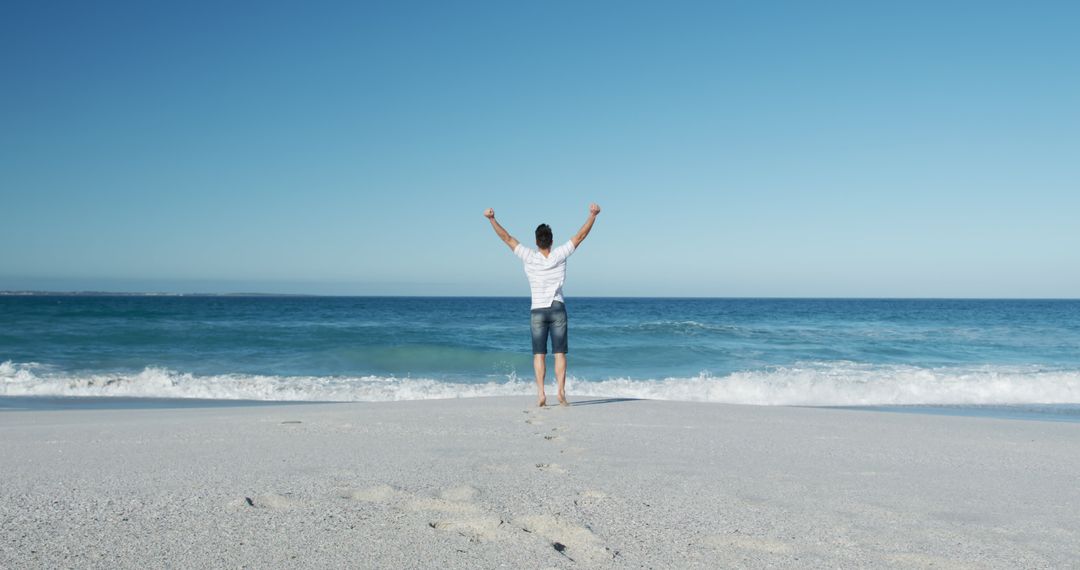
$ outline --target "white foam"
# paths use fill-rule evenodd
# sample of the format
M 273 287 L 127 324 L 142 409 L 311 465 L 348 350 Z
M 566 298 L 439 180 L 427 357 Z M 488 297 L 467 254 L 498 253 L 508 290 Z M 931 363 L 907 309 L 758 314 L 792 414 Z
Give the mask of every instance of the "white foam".
M 670 400 L 763 405 L 851 406 L 1059 404 L 1080 403 L 1080 371 L 1045 371 L 1031 368 L 990 366 L 971 368 L 924 368 L 894 365 L 869 365 L 847 362 L 817 363 L 796 367 L 778 367 L 760 371 L 737 372 L 723 377 L 714 377 L 704 373 L 695 378 L 668 378 L 661 381 L 618 379 L 587 383 L 590 394 Z
M 589 380 L 570 378 L 568 388 L 574 396 L 598 396 L 763 405 L 826 405 L 831 406 L 1065 404 L 1080 404 L 1080 370 L 1044 370 L 1032 367 L 987 366 L 967 368 L 927 368 L 893 365 L 871 365 L 848 362 L 829 362 L 713 376 L 707 373 L 691 378 Z M 72 375 L 35 363 L 0 362 L 0 396 L 95 396 L 315 401 L 386 401 L 460 398 L 533 394 L 534 383 L 511 376 L 507 380 L 476 383 L 458 383 L 432 379 L 371 376 L 273 376 L 244 374 L 196 375 L 152 366 L 133 374 L 114 373 Z

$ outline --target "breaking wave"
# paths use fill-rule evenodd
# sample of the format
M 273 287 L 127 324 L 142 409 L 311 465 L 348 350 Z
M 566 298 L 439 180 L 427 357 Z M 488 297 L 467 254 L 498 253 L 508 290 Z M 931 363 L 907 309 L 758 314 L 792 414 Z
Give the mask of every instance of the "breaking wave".
M 1080 370 L 1050 370 L 1033 367 L 984 366 L 980 367 L 926 368 L 896 365 L 874 365 L 849 362 L 818 362 L 714 376 L 704 372 L 694 377 L 651 379 L 568 379 L 568 390 L 574 395 L 761 405 L 849 406 L 1071 404 L 1080 403 Z M 38 364 L 6 362 L 0 363 L 0 396 L 197 398 L 227 400 L 308 401 L 385 401 L 533 395 L 534 382 L 511 375 L 505 379 L 468 383 L 426 378 L 369 376 L 285 376 L 238 374 L 199 375 L 150 366 L 137 373 L 71 374 Z
M 1080 370 L 1047 370 L 1031 367 L 922 368 L 838 362 L 735 372 L 723 377 L 705 373 L 693 378 L 636 379 L 624 378 L 598 380 L 570 378 L 567 387 L 574 395 L 666 399 L 676 401 L 773 406 L 854 406 L 1080 404 Z M 520 395 L 532 395 L 533 382 L 511 376 L 505 380 L 467 383 L 424 378 L 315 376 L 197 375 L 152 366 L 138 372 L 73 375 L 33 363 L 0 363 L 0 396 L 105 396 L 226 399 L 255 399 L 259 401 L 387 402 L 407 400 Z

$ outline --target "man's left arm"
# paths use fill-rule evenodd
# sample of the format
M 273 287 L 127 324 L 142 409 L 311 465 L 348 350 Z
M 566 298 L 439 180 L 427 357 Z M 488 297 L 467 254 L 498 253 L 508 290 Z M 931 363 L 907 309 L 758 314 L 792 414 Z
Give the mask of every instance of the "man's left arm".
M 496 221 L 493 209 L 489 208 L 483 213 L 489 220 L 494 230 L 499 237 L 503 241 L 509 246 L 512 251 L 516 249 L 519 244 L 519 242 L 512 236 Z
M 578 232 L 571 239 L 575 249 L 579 246 L 582 241 L 587 237 L 590 232 L 597 217 L 601 210 L 599 206 L 595 203 L 591 203 L 589 209 L 590 213 L 588 219 Z

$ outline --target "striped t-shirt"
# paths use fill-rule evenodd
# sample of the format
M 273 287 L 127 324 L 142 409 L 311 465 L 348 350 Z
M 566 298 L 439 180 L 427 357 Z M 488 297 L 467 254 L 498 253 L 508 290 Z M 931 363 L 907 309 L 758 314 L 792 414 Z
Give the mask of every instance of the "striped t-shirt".
M 549 308 L 555 300 L 564 302 L 562 292 L 566 271 L 566 259 L 576 250 L 572 240 L 552 250 L 546 258 L 538 251 L 524 246 L 519 243 L 513 253 L 524 261 L 524 269 L 530 283 L 532 300 L 532 309 Z

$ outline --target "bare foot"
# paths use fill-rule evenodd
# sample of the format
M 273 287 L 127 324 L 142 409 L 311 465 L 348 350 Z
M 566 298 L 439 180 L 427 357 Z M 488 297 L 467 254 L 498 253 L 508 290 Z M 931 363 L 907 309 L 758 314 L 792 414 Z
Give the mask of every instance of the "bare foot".
M 538 407 L 545 407 L 546 405 L 546 396 L 541 396 L 539 400 L 538 401 Z
M 566 398 L 565 393 L 561 392 L 559 392 L 558 396 L 559 404 L 562 406 L 568 406 L 569 404 Z

